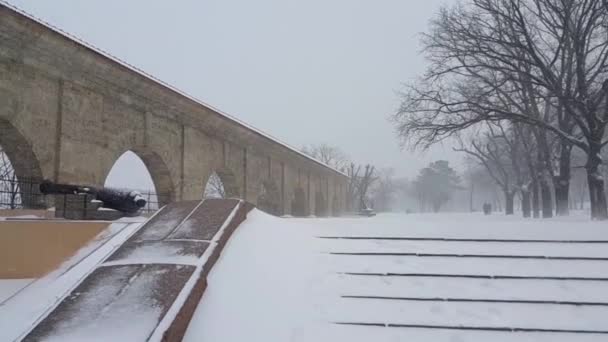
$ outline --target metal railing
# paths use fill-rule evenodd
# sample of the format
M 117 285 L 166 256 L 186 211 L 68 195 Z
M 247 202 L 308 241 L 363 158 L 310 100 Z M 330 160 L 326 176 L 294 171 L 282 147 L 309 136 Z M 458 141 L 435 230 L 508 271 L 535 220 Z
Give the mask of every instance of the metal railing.
M 58 201 L 64 201 L 68 195 L 44 195 L 39 191 L 40 180 L 31 178 L 24 177 L 18 178 L 13 177 L 9 178 L 0 178 L 0 209 L 45 209 L 52 205 Z M 147 214 L 155 212 L 161 206 L 169 202 L 172 198 L 168 195 L 160 194 L 147 190 L 135 190 L 140 192 L 147 202 L 145 207 L 141 211 L 142 214 Z
M 41 209 L 45 207 L 45 199 L 39 190 L 39 181 L 29 178 L 21 178 L 11 177 L 9 178 L 0 178 L 0 209 L 22 209 L 26 208 L 31 209 Z

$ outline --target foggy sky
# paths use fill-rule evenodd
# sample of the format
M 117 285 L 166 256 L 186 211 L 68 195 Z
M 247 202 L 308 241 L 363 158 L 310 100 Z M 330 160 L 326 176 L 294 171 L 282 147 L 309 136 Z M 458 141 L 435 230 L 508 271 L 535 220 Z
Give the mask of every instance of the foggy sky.
M 400 151 L 393 127 L 387 117 L 397 109 L 399 101 L 397 94 L 402 82 L 412 80 L 424 70 L 424 59 L 420 54 L 419 33 L 427 29 L 428 22 L 445 1 L 435 0 L 256 0 L 184 0 L 180 1 L 120 0 L 89 1 L 67 0 L 10 0 L 13 4 L 42 19 L 147 72 L 213 106 L 231 114 L 297 148 L 307 144 L 324 143 L 340 147 L 356 162 L 373 164 L 380 168 L 393 166 L 400 176 L 412 177 L 430 161 L 441 158 L 457 163 L 462 157 L 440 146 L 425 154 Z M 112 181 L 123 186 L 144 187 L 140 177 L 128 178 L 121 167 L 121 172 L 111 174 Z M 124 166 L 136 174 L 142 171 L 137 160 L 127 156 Z

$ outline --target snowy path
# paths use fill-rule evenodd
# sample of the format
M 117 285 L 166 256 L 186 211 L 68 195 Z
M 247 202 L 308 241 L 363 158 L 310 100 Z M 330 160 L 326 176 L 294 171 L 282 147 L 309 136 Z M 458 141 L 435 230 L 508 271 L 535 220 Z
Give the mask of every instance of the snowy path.
M 307 219 L 280 219 L 255 211 L 232 238 L 226 250 L 209 277 L 209 286 L 189 328 L 186 341 L 208 340 L 213 341 L 403 341 L 463 342 L 476 341 L 607 341 L 608 337 L 608 231 L 604 223 L 586 222 L 585 216 L 544 221 L 464 214 L 440 215 L 382 215 L 372 218 Z

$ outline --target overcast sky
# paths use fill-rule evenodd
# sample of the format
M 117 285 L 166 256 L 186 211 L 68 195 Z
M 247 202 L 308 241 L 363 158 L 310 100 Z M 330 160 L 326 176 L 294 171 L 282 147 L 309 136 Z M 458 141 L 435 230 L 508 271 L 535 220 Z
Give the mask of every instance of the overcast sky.
M 453 0 L 185 0 L 178 1 L 122 0 L 87 1 L 70 0 L 10 0 L 13 4 L 206 102 L 227 112 L 295 147 L 317 143 L 325 143 L 339 147 L 358 163 L 372 163 L 378 167 L 394 167 L 399 175 L 412 177 L 430 161 L 441 158 L 457 163 L 462 157 L 441 146 L 426 154 L 401 151 L 388 117 L 397 109 L 399 99 L 396 93 L 403 82 L 413 79 L 423 71 L 424 59 L 420 54 L 419 33 L 426 30 L 430 20 L 442 4 Z M 132 161 L 127 161 L 127 167 L 138 168 Z

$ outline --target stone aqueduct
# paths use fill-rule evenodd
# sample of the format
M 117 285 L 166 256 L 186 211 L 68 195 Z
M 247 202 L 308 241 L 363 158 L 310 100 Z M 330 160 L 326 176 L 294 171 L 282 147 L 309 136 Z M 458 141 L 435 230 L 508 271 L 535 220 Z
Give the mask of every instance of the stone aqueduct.
M 147 75 L 15 9 L 0 4 L 0 144 L 8 155 L 18 176 L 77 184 L 103 185 L 106 177 L 116 160 L 126 151 L 133 151 L 142 159 L 151 174 L 157 192 L 169 195 L 171 200 L 200 199 L 207 180 L 214 171 L 220 176 L 228 196 L 243 198 L 272 213 L 305 216 L 310 214 L 329 215 L 340 213 L 345 206 L 347 176 L 343 174 L 194 99 Z

